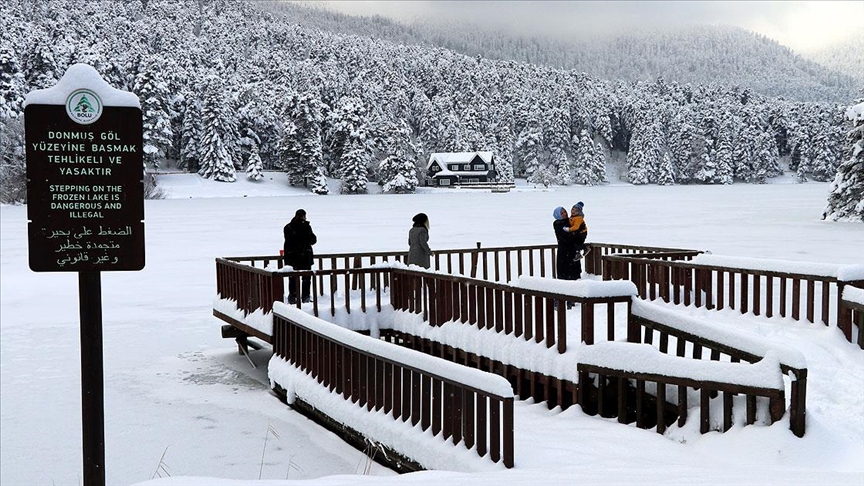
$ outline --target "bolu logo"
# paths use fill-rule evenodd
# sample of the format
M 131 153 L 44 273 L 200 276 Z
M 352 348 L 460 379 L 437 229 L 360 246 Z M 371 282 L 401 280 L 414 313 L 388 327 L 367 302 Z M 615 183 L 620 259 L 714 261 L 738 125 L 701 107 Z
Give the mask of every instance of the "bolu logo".
M 66 104 L 66 111 L 69 117 L 77 123 L 84 125 L 91 124 L 98 120 L 102 113 L 103 109 L 101 100 L 93 91 L 86 89 L 78 89 L 71 94 L 67 99 Z

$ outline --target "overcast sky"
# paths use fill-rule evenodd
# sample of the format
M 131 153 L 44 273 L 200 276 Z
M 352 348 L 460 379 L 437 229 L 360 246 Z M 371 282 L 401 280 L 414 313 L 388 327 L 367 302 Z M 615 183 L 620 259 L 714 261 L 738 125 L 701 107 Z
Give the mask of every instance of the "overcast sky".
M 377 14 L 404 21 L 428 18 L 461 19 L 507 28 L 516 33 L 530 33 L 559 35 L 577 32 L 594 34 L 599 31 L 627 29 L 637 26 L 656 27 L 689 23 L 719 23 L 735 25 L 763 34 L 799 52 L 807 52 L 821 48 L 854 35 L 864 36 L 864 0 L 836 1 L 572 1 L 341 1 L 329 0 L 324 2 L 328 7 L 345 13 L 368 15 Z

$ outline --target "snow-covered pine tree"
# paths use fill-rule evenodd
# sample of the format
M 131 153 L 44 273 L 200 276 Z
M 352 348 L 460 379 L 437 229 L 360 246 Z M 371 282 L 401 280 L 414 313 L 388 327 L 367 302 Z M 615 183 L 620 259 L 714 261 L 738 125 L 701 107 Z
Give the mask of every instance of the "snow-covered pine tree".
M 555 171 L 554 182 L 560 185 L 569 185 L 573 178 L 569 161 L 565 151 L 560 147 L 556 146 L 551 148 L 550 161 L 550 169 Z
M 288 95 L 284 111 L 283 133 L 278 148 L 284 169 L 287 174 L 289 184 L 296 185 L 307 184 L 312 192 L 319 194 L 329 194 L 324 173 L 322 154 L 321 124 L 324 118 L 323 111 L 325 107 L 314 93 L 308 93 L 299 94 L 295 93 Z
M 26 161 L 25 156 L 25 134 L 23 117 L 0 119 L 0 203 L 6 204 L 15 203 L 27 203 Z
M 828 204 L 823 214 L 823 219 L 838 221 L 843 220 L 864 222 L 864 102 L 860 102 L 847 110 L 846 115 L 853 125 L 847 136 L 849 147 L 846 160 L 839 167 L 835 178 L 831 185 L 831 190 L 828 200 Z
M 543 144 L 542 136 L 542 132 L 536 119 L 531 118 L 517 138 L 515 146 L 521 171 L 516 174 L 523 174 L 526 178 L 530 178 L 539 168 L 543 166 L 541 162 L 541 152 Z
M 163 72 L 159 58 L 155 56 L 147 56 L 141 64 L 141 69 L 135 79 L 135 83 L 132 91 L 138 96 L 141 103 L 143 130 L 143 141 L 144 163 L 157 169 L 172 147 L 173 136 L 170 113 L 168 106 L 169 95 L 166 83 L 161 78 Z
M 815 132 L 811 147 L 811 164 L 812 176 L 814 180 L 823 182 L 833 180 L 836 174 L 837 167 L 841 162 L 844 152 L 837 147 L 843 147 L 842 124 L 836 123 L 831 113 L 822 113 L 814 127 Z
M 540 184 L 545 188 L 547 188 L 554 182 L 556 175 L 551 167 L 540 166 L 527 178 L 527 182 L 536 185 Z
M 247 178 L 257 181 L 263 178 L 263 165 L 259 153 L 257 144 L 253 144 L 251 147 L 246 169 Z
M 735 140 L 732 150 L 731 162 L 733 167 L 733 173 L 734 177 L 741 181 L 750 182 L 755 178 L 757 170 L 756 165 L 757 161 L 755 156 L 756 148 L 757 136 L 760 130 L 754 124 L 755 120 L 746 116 L 742 118 L 736 118 L 736 124 L 740 129 L 734 134 Z
M 335 108 L 326 115 L 326 133 L 323 141 L 329 154 L 328 172 L 334 176 L 340 176 L 344 156 L 353 146 L 352 134 L 364 133 L 368 124 L 367 111 L 363 101 L 356 97 L 344 96 L 338 100 Z
M 495 167 L 497 181 L 501 182 L 510 183 L 514 182 L 514 173 L 512 161 L 513 155 L 513 141 L 512 132 L 508 124 L 504 121 L 500 121 L 493 126 L 492 130 L 495 141 L 494 163 Z
M 753 181 L 760 184 L 765 183 L 765 179 L 782 175 L 783 171 L 780 165 L 780 158 L 775 135 L 768 130 L 762 131 L 757 135 L 754 156 L 756 160 L 755 165 L 756 169 L 756 173 Z
M 599 144 L 595 144 L 588 130 L 583 128 L 579 136 L 578 144 L 574 143 L 577 153 L 577 169 L 574 179 L 578 184 L 591 185 L 599 184 L 606 181 L 605 168 L 605 162 L 602 148 Z
M 406 193 L 414 193 L 419 182 L 417 177 L 416 152 L 410 141 L 410 128 L 406 122 L 402 120 L 396 121 L 384 119 L 379 125 L 378 133 L 376 137 L 376 145 L 385 158 L 379 165 L 378 172 L 380 177 L 379 182 L 383 187 L 383 192 Z
M 710 182 L 727 185 L 733 183 L 733 178 L 734 170 L 733 165 L 732 142 L 733 135 L 732 128 L 732 119 L 730 114 L 726 112 L 723 117 L 717 137 L 716 144 L 716 149 L 714 158 L 714 162 L 716 170 L 714 177 Z
M 550 154 L 550 167 L 555 170 L 555 183 L 562 185 L 568 185 L 573 179 L 568 153 L 572 152 L 570 130 L 570 112 L 559 106 L 554 106 L 550 109 L 544 110 L 545 118 L 543 125 L 543 141 Z M 576 167 L 577 171 L 583 171 L 584 168 Z
M 201 138 L 203 131 L 201 119 L 201 114 L 200 103 L 196 94 L 188 93 L 185 98 L 181 137 L 180 158 L 177 164 L 178 169 L 184 169 L 190 172 L 197 172 L 200 167 Z
M 480 106 L 480 112 L 472 106 L 468 106 L 463 110 L 460 118 L 461 122 L 462 130 L 460 151 L 471 151 L 484 150 L 490 148 L 490 143 L 487 139 L 486 134 L 486 120 L 479 114 L 484 111 L 485 102 L 479 101 L 484 106 Z
M 665 186 L 674 184 L 674 177 L 672 163 L 670 155 L 668 151 L 664 151 L 657 172 L 657 184 Z
M 242 91 L 238 97 L 239 106 L 238 115 L 238 131 L 241 135 L 239 144 L 248 159 L 253 143 L 256 147 L 264 169 L 272 170 L 280 166 L 277 148 L 281 128 L 278 121 L 279 117 L 274 109 L 274 103 L 269 102 L 278 96 L 277 91 L 271 82 L 261 81 L 261 82 L 245 84 Z
M 24 76 L 19 62 L 14 50 L 11 46 L 3 45 L 0 48 L 0 121 L 16 118 L 23 112 L 23 108 L 22 104 L 24 100 Z
M 837 163 L 834 152 L 829 144 L 829 135 L 830 126 L 823 125 L 812 141 L 811 148 L 811 158 L 812 175 L 813 179 L 822 182 L 832 180 L 836 173 Z
M 56 84 L 62 74 L 61 69 L 55 57 L 52 47 L 54 43 L 48 37 L 43 29 L 32 29 L 30 33 L 28 46 L 24 51 L 28 56 L 18 60 L 22 63 L 26 85 L 32 89 L 41 89 L 48 88 Z
M 355 134 L 349 138 L 349 143 L 342 157 L 342 175 L 341 179 L 342 183 L 341 190 L 341 194 L 364 194 L 368 192 L 367 183 L 367 170 L 370 160 L 370 153 L 360 137 Z
M 626 159 L 627 161 L 627 176 L 630 183 L 636 185 L 641 185 L 649 183 L 650 155 L 649 153 L 650 147 L 647 146 L 647 129 L 638 126 L 634 128 L 630 141 Z
M 694 166 L 696 170 L 694 178 L 698 183 L 716 184 L 719 178 L 718 173 L 718 167 L 716 159 L 716 155 L 719 124 L 716 119 L 716 110 L 712 102 L 706 107 L 702 109 L 700 114 L 701 118 L 698 125 L 694 146 L 694 157 L 696 158 Z
M 221 80 L 214 75 L 210 75 L 205 81 L 204 100 L 202 106 L 202 120 L 203 128 L 201 140 L 201 166 L 198 172 L 202 177 L 224 182 L 235 182 L 236 171 L 231 156 L 230 144 L 235 143 L 235 137 L 231 120 L 232 112 L 226 104 Z

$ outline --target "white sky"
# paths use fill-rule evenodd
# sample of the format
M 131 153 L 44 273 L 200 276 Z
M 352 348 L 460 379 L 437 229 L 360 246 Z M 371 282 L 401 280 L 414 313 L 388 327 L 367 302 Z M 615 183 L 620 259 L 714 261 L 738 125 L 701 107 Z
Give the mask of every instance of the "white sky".
M 334 1 L 314 2 L 348 14 L 371 15 L 377 14 L 400 20 L 411 20 L 427 18 L 461 19 L 503 27 L 519 33 L 567 35 L 575 31 L 592 34 L 599 32 L 645 26 L 678 25 L 688 23 L 719 23 L 736 25 L 765 35 L 799 52 L 807 52 L 821 48 L 855 35 L 864 36 L 864 1 L 635 1 L 583 2 L 543 1 Z
M 526 245 L 552 242 L 551 215 L 553 207 L 585 200 L 590 241 L 704 249 L 728 256 L 843 264 L 863 264 L 864 228 L 861 224 L 820 221 L 830 183 L 793 184 L 785 178 L 763 185 L 637 187 L 618 183 L 606 186 L 539 189 L 523 186 L 509 193 L 422 189 L 416 195 L 316 196 L 284 183 L 284 173 L 269 173 L 257 184 L 242 178 L 233 184 L 204 180 L 193 174 L 158 177 L 172 199 L 145 201 L 147 266 L 140 272 L 102 272 L 107 485 L 129 485 L 147 481 L 164 465 L 171 477 L 146 486 L 363 485 L 393 484 L 490 486 L 533 484 L 637 484 L 645 486 L 739 484 L 774 486 L 797 484 L 860 486 L 864 477 L 864 355 L 835 329 L 716 312 L 716 319 L 736 319 L 729 330 L 745 330 L 803 352 L 809 368 L 807 435 L 799 440 L 788 431 L 788 418 L 772 427 L 742 427 L 723 434 L 698 434 L 698 420 L 666 436 L 582 414 L 576 406 L 563 413 L 521 401 L 517 409 L 516 470 L 471 474 L 437 471 L 396 477 L 379 465 L 363 477 L 365 462 L 361 454 L 284 405 L 269 393 L 266 349 L 252 354 L 260 368 L 252 369 L 231 340 L 220 338 L 221 321 L 213 317 L 215 256 L 275 255 L 282 244 L 281 228 L 299 206 L 306 209 L 318 239 L 317 253 L 406 249 L 412 214 L 423 211 L 431 217 L 431 249 Z M 0 206 L 0 461 L 0 485 L 81 485 L 80 347 L 77 279 L 75 273 L 35 273 L 28 269 L 26 206 Z

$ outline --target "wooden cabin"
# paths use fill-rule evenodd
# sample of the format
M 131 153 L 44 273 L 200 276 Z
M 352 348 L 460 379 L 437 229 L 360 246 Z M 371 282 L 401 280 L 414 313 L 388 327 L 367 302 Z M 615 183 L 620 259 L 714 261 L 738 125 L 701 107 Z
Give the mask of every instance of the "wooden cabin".
M 466 185 L 491 182 L 497 175 L 494 169 L 494 157 L 492 151 L 481 151 L 477 152 L 432 153 L 427 164 L 425 183 L 428 186 L 442 187 Z

